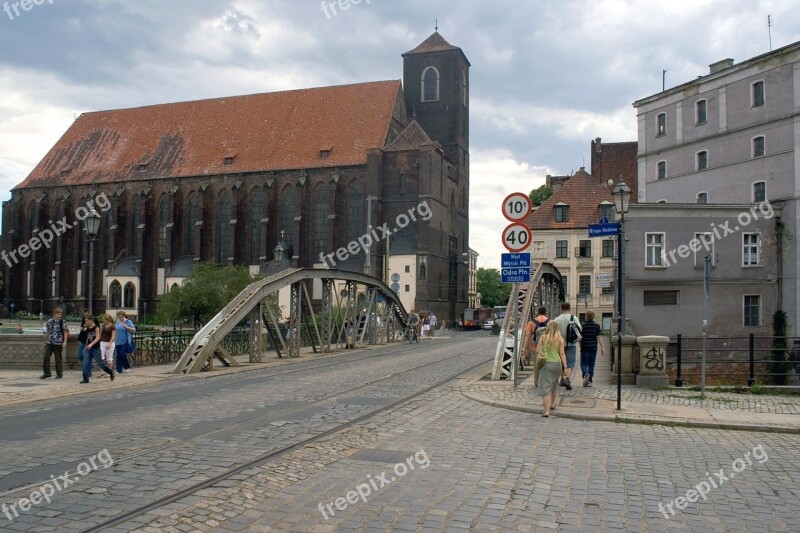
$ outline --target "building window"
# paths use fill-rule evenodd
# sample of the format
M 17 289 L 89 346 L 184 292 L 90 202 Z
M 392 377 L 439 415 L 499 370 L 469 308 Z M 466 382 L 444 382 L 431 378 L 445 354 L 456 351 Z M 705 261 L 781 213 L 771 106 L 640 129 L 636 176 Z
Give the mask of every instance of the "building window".
M 700 244 L 693 247 L 697 249 L 693 252 L 694 256 L 694 267 L 702 267 L 704 263 L 704 259 L 706 255 L 710 255 L 711 259 L 711 265 L 715 267 L 715 257 L 714 234 L 709 232 L 702 233 L 695 233 L 694 237 Z
M 119 309 L 122 305 L 122 288 L 120 283 L 116 279 L 109 285 L 109 308 Z
M 666 305 L 675 306 L 679 305 L 679 295 L 680 291 L 676 290 L 654 290 L 650 291 L 646 290 L 643 293 L 643 306 L 659 306 Z
M 708 193 L 706 192 L 702 192 L 697 195 L 696 199 L 696 203 L 699 204 L 707 204 L 708 202 Z
M 410 292 L 410 285 L 406 284 L 404 288 L 405 290 L 405 292 Z
M 761 157 L 765 155 L 765 141 L 764 136 L 759 136 L 752 139 L 752 151 L 753 157 Z
M 764 81 L 757 81 L 752 84 L 752 107 L 759 107 L 764 105 L 765 100 L 764 85 Z
M 410 273 L 410 267 L 409 265 L 405 265 L 404 270 L 405 273 Z
M 136 308 L 136 290 L 134 285 L 131 281 L 125 284 L 123 295 L 124 293 L 124 297 L 123 306 L 129 309 Z
M 758 327 L 761 325 L 760 314 L 760 295 L 744 295 L 743 309 L 744 321 L 744 327 Z
M 141 214 L 142 202 L 140 197 L 136 197 L 132 204 L 130 221 L 129 244 L 129 256 L 137 256 L 137 235 L 138 227 L 141 222 Z
M 330 150 L 326 150 L 328 149 L 324 150 L 320 150 L 320 158 L 328 158 L 330 155 Z
M 766 183 L 763 181 L 753 183 L 753 202 L 762 202 L 766 201 Z
M 255 188 L 252 193 L 252 197 L 250 217 L 251 239 L 250 265 L 257 265 L 261 254 L 267 252 L 262 250 L 262 220 L 264 217 L 264 192 L 262 188 Z
M 661 180 L 666 178 L 666 161 L 659 161 L 657 164 L 657 179 Z
M 420 265 L 419 274 L 419 280 L 423 281 L 427 279 L 427 268 L 425 263 L 421 263 Z
M 614 294 L 614 287 L 610 286 L 606 287 L 602 287 L 601 292 L 602 295 L 610 295 Z
M 347 232 L 348 241 L 355 241 L 363 234 L 364 224 L 364 207 L 365 199 L 364 186 L 357 180 L 349 184 L 347 201 L 348 209 Z
M 148 165 L 146 164 L 139 164 L 138 167 L 137 166 L 139 172 L 146 172 L 148 167 Z
M 742 237 L 743 238 L 742 259 L 742 266 L 758 266 L 759 262 L 760 244 L 759 235 L 756 233 L 744 233 Z
M 564 292 L 565 299 L 568 300 L 569 294 L 568 276 L 563 276 L 563 274 L 561 279 Z
M 422 74 L 421 83 L 422 102 L 431 102 L 439 100 L 439 71 L 434 67 L 430 66 L 425 69 Z
M 704 98 L 704 100 L 700 100 L 696 102 L 696 124 L 703 124 L 707 122 L 707 102 Z
M 708 168 L 708 152 L 704 150 L 696 153 L 696 166 L 698 171 L 705 170 Z
M 555 222 L 569 222 L 569 205 L 558 205 L 554 207 L 555 217 Z
M 329 207 L 329 191 L 327 185 L 322 185 L 318 186 L 315 196 L 315 231 L 314 235 L 315 243 L 315 256 L 320 256 L 324 255 L 327 234 Z
M 568 240 L 556 240 L 556 258 L 568 258 Z
M 600 204 L 599 209 L 599 214 L 600 218 L 605 218 L 609 220 L 609 221 L 613 220 L 614 216 L 614 204 Z
M 615 257 L 615 241 L 612 239 L 604 239 L 602 242 L 602 257 Z
M 169 197 L 165 194 L 163 194 L 159 206 L 159 218 L 158 241 L 158 262 L 159 266 L 163 266 L 168 256 L 167 243 L 167 226 L 170 221 L 169 218 Z
M 234 158 L 231 156 L 224 158 L 224 165 L 227 166 L 231 166 L 233 163 Z
M 585 258 L 592 258 L 591 250 L 591 245 L 592 241 L 588 239 L 586 240 L 580 240 L 578 250 L 578 257 Z
M 664 267 L 663 260 L 665 240 L 665 233 L 645 233 L 646 241 L 646 267 Z
M 406 191 L 406 177 L 404 173 L 401 173 L 399 179 L 399 193 L 404 194 Z
M 579 275 L 579 289 L 578 294 L 579 296 L 590 295 L 591 293 L 591 275 Z
M 226 190 L 219 196 L 218 217 L 217 222 L 218 226 L 217 239 L 217 263 L 221 265 L 226 263 L 228 255 L 229 230 L 231 219 L 231 205 L 230 192 Z
M 200 219 L 199 193 L 195 192 L 189 196 L 188 205 L 188 210 L 186 234 L 186 252 L 195 255 L 197 254 L 195 234 L 196 232 L 196 226 Z
M 661 136 L 666 134 L 666 113 L 659 113 L 657 116 L 657 136 Z
M 462 89 L 462 102 L 465 108 L 468 106 L 468 91 L 467 76 L 467 72 L 465 69 L 462 73 L 461 87 Z
M 281 238 L 291 249 L 293 241 L 293 227 L 296 202 L 296 193 L 294 187 L 289 186 L 284 190 L 283 194 L 282 211 L 281 215 L 282 231 Z

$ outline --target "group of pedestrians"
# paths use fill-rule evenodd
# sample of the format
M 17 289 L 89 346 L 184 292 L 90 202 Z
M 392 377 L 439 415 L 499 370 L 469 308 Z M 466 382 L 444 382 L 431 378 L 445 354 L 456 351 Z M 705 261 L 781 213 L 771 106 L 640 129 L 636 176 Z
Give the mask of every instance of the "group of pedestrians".
M 535 353 L 534 378 L 538 394 L 543 400 L 543 417 L 549 417 L 550 411 L 555 408 L 558 387 L 563 385 L 568 391 L 572 389 L 571 379 L 577 356 L 577 346 L 581 345 L 581 371 L 584 387 L 591 387 L 598 348 L 604 356 L 604 347 L 600 339 L 602 331 L 599 325 L 594 321 L 595 313 L 589 309 L 586 314 L 586 321 L 582 324 L 570 311 L 570 303 L 562 303 L 561 314 L 551 321 L 547 316 L 547 310 L 543 307 L 538 308 L 536 317 L 526 325 L 523 339 L 528 361 Z
M 132 351 L 132 334 L 136 329 L 132 321 L 128 319 L 124 311 L 118 311 L 116 323 L 112 315 L 105 313 L 99 322 L 89 309 L 85 307 L 80 327 L 78 358 L 82 368 L 82 383 L 89 383 L 94 363 L 113 381 L 115 377 L 114 365 L 118 374 L 130 371 L 129 355 Z M 45 345 L 42 380 L 51 377 L 50 359 L 55 355 L 56 379 L 63 378 L 63 353 L 70 335 L 63 318 L 63 311 L 57 307 L 45 325 Z

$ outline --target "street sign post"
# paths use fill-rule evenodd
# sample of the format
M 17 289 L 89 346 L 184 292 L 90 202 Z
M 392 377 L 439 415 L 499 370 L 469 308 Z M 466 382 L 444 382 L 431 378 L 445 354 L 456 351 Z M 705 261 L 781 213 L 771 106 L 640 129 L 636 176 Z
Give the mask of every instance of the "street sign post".
M 620 227 L 619 223 L 607 223 L 603 224 L 591 224 L 588 226 L 589 238 L 601 237 L 614 236 L 619 235 L 620 231 Z
M 512 223 L 504 229 L 502 236 L 503 246 L 510 252 L 514 253 L 521 252 L 528 248 L 532 237 L 530 228 L 526 225 L 521 223 Z
M 531 255 L 528 251 L 524 253 L 505 253 L 501 254 L 501 283 L 529 283 L 531 274 Z

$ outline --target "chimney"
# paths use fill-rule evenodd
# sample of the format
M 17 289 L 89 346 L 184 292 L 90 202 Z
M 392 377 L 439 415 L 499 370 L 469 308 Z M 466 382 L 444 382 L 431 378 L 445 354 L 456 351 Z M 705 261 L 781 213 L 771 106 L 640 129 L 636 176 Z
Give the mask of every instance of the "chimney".
M 734 62 L 733 58 L 727 58 L 709 65 L 710 75 L 716 73 L 733 66 Z
M 597 153 L 601 153 L 602 152 L 601 137 L 597 137 L 595 140 L 595 150 Z

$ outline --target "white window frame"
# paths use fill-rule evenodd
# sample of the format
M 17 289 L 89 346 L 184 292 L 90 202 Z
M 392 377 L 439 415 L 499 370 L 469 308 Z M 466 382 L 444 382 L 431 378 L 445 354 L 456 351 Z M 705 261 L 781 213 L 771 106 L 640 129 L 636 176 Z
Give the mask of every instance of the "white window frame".
M 666 249 L 666 232 L 645 232 L 645 268 L 666 268 L 664 261 L 664 257 Z M 652 235 L 657 235 L 661 236 L 661 242 L 657 244 L 651 244 L 648 239 Z M 658 264 L 650 264 L 651 255 L 650 250 L 652 248 L 659 248 L 652 257 L 655 259 Z
M 744 268 L 752 268 L 761 266 L 761 234 L 758 232 L 746 232 L 742 234 L 742 259 L 741 266 Z M 755 256 L 756 260 L 755 264 L 745 264 L 746 250 L 751 248 L 755 248 Z M 746 236 L 750 236 L 752 235 L 756 236 L 756 240 L 755 244 L 745 242 Z
M 766 201 L 767 197 L 767 184 L 765 180 L 758 180 L 760 181 L 753 182 L 751 187 L 752 197 L 752 202 L 755 203 L 759 202 Z M 756 192 L 755 187 L 759 184 L 764 184 L 764 200 L 756 200 Z
M 698 240 L 702 244 L 698 250 L 693 250 L 694 266 L 701 268 L 703 267 L 704 258 L 707 253 L 705 246 L 699 236 L 710 235 L 712 239 L 710 253 L 712 261 L 710 266 L 715 267 L 715 237 L 713 232 L 695 232 L 692 237 Z
M 656 162 L 656 178 L 657 180 L 666 179 L 667 177 L 667 165 L 666 160 L 660 160 Z M 664 173 L 663 177 L 660 176 L 660 172 L 659 170 L 660 166 L 663 162 L 664 169 Z
M 700 171 L 707 170 L 709 166 L 709 161 L 708 150 L 701 150 L 695 153 L 695 163 L 696 171 Z M 700 166 L 700 155 L 705 153 L 705 165 L 702 169 Z
M 759 79 L 751 82 L 750 86 L 751 108 L 763 107 L 766 103 L 766 84 L 763 79 Z M 762 98 L 763 102 L 756 106 L 755 97 L 755 86 L 760 83 L 762 86 Z
M 761 294 L 742 294 L 742 321 L 743 327 L 761 327 L 762 323 L 762 316 L 763 300 Z M 758 322 L 756 326 L 750 325 L 746 325 L 745 322 L 746 315 L 745 310 L 745 302 L 747 297 L 758 297 Z
M 708 204 L 708 191 L 700 191 L 696 196 L 696 203 L 701 205 Z M 706 201 L 702 203 L 699 201 L 701 195 L 706 195 Z
M 764 135 L 757 135 L 751 138 L 751 158 L 758 158 L 766 156 L 766 140 Z M 763 153 L 759 155 L 756 155 L 756 139 L 763 139 Z
M 700 99 L 696 101 L 695 106 L 695 124 L 698 125 L 706 124 L 708 119 L 708 100 L 704 98 L 705 99 Z M 705 120 L 700 120 L 699 111 L 699 107 L 702 102 L 704 105 Z
M 661 112 L 656 115 L 656 135 L 657 137 L 666 135 L 666 112 Z M 663 117 L 663 131 L 660 123 L 661 121 L 661 117 Z

